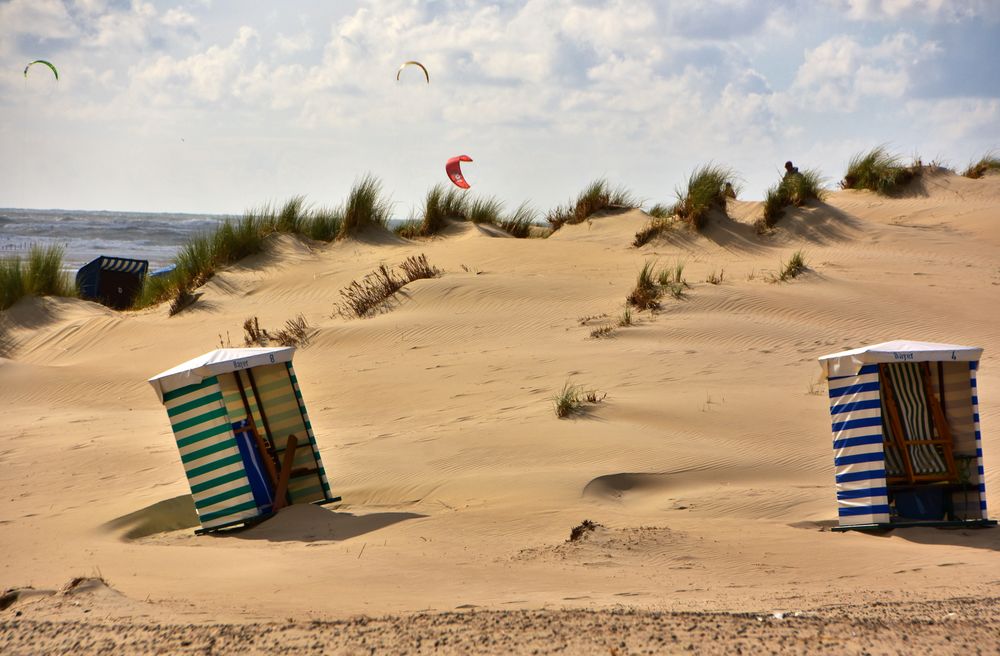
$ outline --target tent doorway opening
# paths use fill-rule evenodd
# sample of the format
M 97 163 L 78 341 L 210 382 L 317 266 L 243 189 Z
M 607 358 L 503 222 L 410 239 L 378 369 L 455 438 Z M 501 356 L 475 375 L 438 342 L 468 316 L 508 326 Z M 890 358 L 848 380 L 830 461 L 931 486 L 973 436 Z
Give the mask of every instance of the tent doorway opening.
M 965 521 L 982 519 L 975 425 L 967 362 L 907 362 L 879 364 L 878 371 L 887 493 L 891 522 L 914 522 Z

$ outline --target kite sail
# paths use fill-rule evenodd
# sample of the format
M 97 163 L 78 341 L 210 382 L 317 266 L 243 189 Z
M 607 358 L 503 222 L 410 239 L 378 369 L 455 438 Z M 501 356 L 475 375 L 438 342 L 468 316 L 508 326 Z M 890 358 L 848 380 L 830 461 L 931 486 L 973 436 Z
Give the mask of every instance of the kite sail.
M 462 162 L 473 162 L 471 158 L 465 155 L 449 158 L 446 164 L 446 171 L 451 181 L 457 186 L 464 189 L 469 189 L 470 186 L 462 174 L 460 164 Z
M 402 64 L 397 71 L 397 81 L 400 81 L 400 76 L 402 72 L 406 67 L 411 65 L 419 67 L 423 72 L 427 83 L 429 83 L 429 74 L 425 66 L 419 62 L 410 60 L 412 61 L 407 61 Z
M 57 70 L 55 66 L 51 63 L 45 60 L 36 60 L 31 62 L 25 67 L 24 72 L 24 77 L 27 78 L 28 72 L 31 67 L 36 64 L 42 64 L 48 67 L 52 72 L 57 80 L 59 79 L 59 75 Z

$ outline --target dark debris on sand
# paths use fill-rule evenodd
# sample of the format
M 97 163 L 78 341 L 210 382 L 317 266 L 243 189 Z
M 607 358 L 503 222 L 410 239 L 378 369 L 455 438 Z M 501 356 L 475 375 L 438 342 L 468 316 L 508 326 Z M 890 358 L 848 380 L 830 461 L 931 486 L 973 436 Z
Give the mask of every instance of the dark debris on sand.
M 10 613 L 0 621 L 0 653 L 10 656 L 44 653 L 65 654 L 346 654 L 611 654 L 618 655 L 674 653 L 725 654 L 963 654 L 997 654 L 1000 625 L 995 598 L 841 606 L 798 613 L 675 613 L 633 610 L 544 610 L 429 613 L 381 618 L 359 617 L 338 621 L 198 625 L 64 622 L 15 619 Z

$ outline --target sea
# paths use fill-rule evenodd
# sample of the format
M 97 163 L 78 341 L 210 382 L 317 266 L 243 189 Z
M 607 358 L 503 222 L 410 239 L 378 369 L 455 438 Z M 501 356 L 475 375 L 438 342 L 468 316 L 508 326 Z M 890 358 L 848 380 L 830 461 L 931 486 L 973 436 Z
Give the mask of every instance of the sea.
M 224 215 L 168 213 L 156 213 L 46 209 L 0 209 L 0 257 L 25 256 L 34 245 L 46 246 L 59 244 L 63 249 L 64 269 L 74 272 L 82 265 L 102 255 L 147 260 L 151 271 L 168 264 L 183 245 L 192 237 L 212 230 L 228 217 Z

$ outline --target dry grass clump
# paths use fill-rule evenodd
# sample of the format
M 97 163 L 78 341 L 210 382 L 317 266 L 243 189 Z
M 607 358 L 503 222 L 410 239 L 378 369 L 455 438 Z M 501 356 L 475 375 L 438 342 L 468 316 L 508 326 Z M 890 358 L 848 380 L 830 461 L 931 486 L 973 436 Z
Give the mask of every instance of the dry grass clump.
M 725 277 L 725 272 L 723 267 L 717 274 L 714 269 L 706 278 L 706 282 L 713 285 L 718 285 L 723 282 Z
M 798 173 L 786 174 L 781 181 L 767 190 L 765 194 L 763 215 L 756 225 L 757 230 L 760 234 L 772 228 L 783 214 L 786 207 L 791 206 L 801 207 L 811 199 L 822 200 L 824 193 L 822 186 L 822 177 L 817 170 L 810 169 Z
M 580 412 L 585 404 L 598 404 L 608 395 L 594 390 L 586 390 L 582 386 L 572 384 L 567 380 L 562 389 L 553 399 L 556 415 L 560 418 L 564 418 Z
M 244 346 L 268 346 L 273 342 L 283 346 L 306 346 L 309 340 L 310 329 L 303 315 L 299 314 L 295 318 L 287 320 L 284 326 L 273 335 L 259 325 L 258 317 L 253 316 L 246 319 L 243 326 L 244 332 Z
M 647 261 L 643 266 L 637 278 L 636 286 L 629 295 L 626 300 L 627 304 L 635 307 L 640 310 L 651 309 L 655 309 L 660 306 L 658 301 L 663 292 L 654 277 L 654 273 L 655 261 Z
M 672 267 L 661 270 L 657 273 L 655 269 L 656 261 L 647 261 L 638 275 L 636 285 L 626 299 L 626 311 L 631 305 L 639 310 L 656 310 L 659 306 L 659 300 L 666 292 L 676 299 L 682 299 L 686 289 L 690 287 L 683 276 L 684 262 L 677 261 Z M 631 324 L 631 315 L 629 314 L 627 323 Z
M 345 288 L 339 291 L 343 301 L 335 307 L 336 313 L 347 318 L 356 317 L 361 318 L 369 316 L 384 306 L 385 302 L 408 283 L 418 279 L 437 277 L 441 272 L 427 262 L 426 256 L 422 254 L 418 256 L 412 256 L 399 265 L 403 275 L 398 275 L 395 270 L 382 264 L 374 271 L 368 274 L 360 281 L 353 281 Z
M 851 159 L 844 177 L 840 184 L 843 189 L 866 189 L 885 195 L 895 192 L 902 186 L 908 183 L 921 172 L 922 166 L 918 158 L 911 166 L 904 165 L 900 156 L 888 152 L 886 145 L 879 145 L 867 153 L 859 153 Z
M 74 286 L 71 282 L 68 274 L 63 271 L 63 248 L 57 245 L 44 246 L 36 245 L 31 247 L 26 262 L 22 262 L 19 256 L 0 258 L 0 310 L 8 308 L 25 296 L 59 296 L 68 297 L 76 295 Z
M 637 208 L 641 206 L 631 192 L 622 187 L 612 189 L 607 181 L 603 178 L 594 181 L 583 191 L 577 196 L 576 200 L 554 208 L 547 213 L 546 220 L 554 231 L 566 224 L 579 224 L 596 213 L 612 210 L 624 210 Z
M 773 282 L 784 282 L 796 278 L 807 270 L 803 251 L 800 250 L 793 253 L 787 262 L 782 264 L 777 275 L 772 275 L 770 281 Z
M 420 254 L 422 255 L 409 257 L 399 265 L 404 274 L 407 283 L 420 279 L 427 279 L 436 277 L 441 275 L 441 271 L 429 264 L 425 254 Z
M 679 261 L 671 268 L 663 269 L 657 275 L 657 281 L 660 289 L 669 293 L 674 299 L 681 299 L 684 294 L 684 290 L 690 286 L 683 277 L 684 263 Z
M 633 317 L 631 309 L 627 301 L 623 308 L 622 314 L 619 316 L 618 323 L 618 327 L 628 327 L 633 325 Z
M 1000 171 L 1000 159 L 994 151 L 990 151 L 983 156 L 978 162 L 971 163 L 962 174 L 965 177 L 972 179 L 977 179 L 981 178 L 990 171 Z
M 698 230 L 702 229 L 706 223 L 711 210 L 715 209 L 726 212 L 727 186 L 732 187 L 734 196 L 738 192 L 739 187 L 733 170 L 727 167 L 711 164 L 707 164 L 697 169 L 690 175 L 686 189 L 675 191 L 678 199 L 672 210 L 674 214 Z
M 644 227 L 636 233 L 631 246 L 638 248 L 644 245 L 650 241 L 677 226 L 678 220 L 672 216 L 654 218 Z
M 603 527 L 603 525 L 594 522 L 586 518 L 580 525 L 572 528 L 568 542 L 573 542 L 581 540 L 588 534 L 594 531 L 599 527 Z M 613 649 L 612 652 L 617 651 Z
M 614 325 L 606 324 L 593 329 L 590 334 L 590 337 L 596 339 L 612 336 L 614 332 Z

